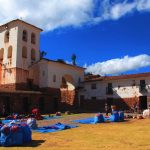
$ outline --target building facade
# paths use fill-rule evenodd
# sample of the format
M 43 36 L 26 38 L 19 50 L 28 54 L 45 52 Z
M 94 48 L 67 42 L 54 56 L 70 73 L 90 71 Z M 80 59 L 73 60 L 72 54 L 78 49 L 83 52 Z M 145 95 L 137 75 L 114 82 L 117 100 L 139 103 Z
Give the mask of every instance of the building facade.
M 76 88 L 80 82 L 84 80 L 84 68 L 73 65 L 66 64 L 65 62 L 56 61 L 40 58 L 40 35 L 41 29 L 28 23 L 18 19 L 17 19 L 0 26 L 0 90 L 0 110 L 2 110 L 3 105 L 8 113 L 15 112 L 25 113 L 30 112 L 32 108 L 36 106 L 40 108 L 42 112 L 48 112 L 55 111 L 63 109 L 68 109 L 73 107 L 77 107 L 76 101 L 76 97 L 77 93 Z
M 140 74 L 123 75 L 119 76 L 107 76 L 103 77 L 99 76 L 88 76 L 86 77 L 81 90 L 80 91 L 79 95 L 81 107 L 85 109 L 91 109 L 91 111 L 94 107 L 96 111 L 97 110 L 101 108 L 101 110 L 104 109 L 105 102 L 109 105 L 116 105 L 121 109 L 130 109 L 137 103 L 140 110 L 146 109 L 147 107 L 150 103 L 150 73 L 142 73 Z
M 103 77 L 95 75 L 84 76 L 84 68 L 75 65 L 67 64 L 61 60 L 56 61 L 43 58 L 40 57 L 40 33 L 42 29 L 21 20 L 17 19 L 0 26 L 0 110 L 5 109 L 8 114 L 14 112 L 25 113 L 29 113 L 33 107 L 39 107 L 42 113 L 47 113 L 54 112 L 60 110 L 78 109 L 88 111 L 86 110 L 99 111 L 104 111 L 104 106 L 106 102 L 109 105 L 115 104 L 121 109 L 131 109 L 135 103 L 138 103 L 139 110 L 145 109 L 150 102 L 150 73 L 135 74 L 131 75 L 111 76 Z

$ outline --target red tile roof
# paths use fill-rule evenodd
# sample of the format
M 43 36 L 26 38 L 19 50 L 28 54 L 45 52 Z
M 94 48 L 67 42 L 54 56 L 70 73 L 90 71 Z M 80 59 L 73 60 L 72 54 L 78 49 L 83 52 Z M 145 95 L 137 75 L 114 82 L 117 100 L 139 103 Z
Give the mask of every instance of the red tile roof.
M 93 76 L 91 75 L 85 77 L 85 82 L 100 81 L 106 81 L 113 80 L 128 79 L 133 78 L 146 77 L 150 77 L 150 72 L 148 72 L 146 73 L 132 74 L 125 75 L 115 76 L 102 76 L 96 77 L 94 74 Z
M 75 65 L 64 63 L 63 63 L 59 61 L 51 60 L 46 58 L 42 58 L 42 60 L 43 60 L 51 62 L 58 63 L 63 65 L 70 66 L 76 68 L 82 69 L 85 70 L 85 68 Z
M 19 22 L 18 21 L 33 27 L 39 29 L 37 30 L 44 31 L 42 29 L 37 27 L 34 25 L 28 23 L 24 21 L 19 19 L 14 19 L 16 20 L 13 20 L 9 22 L 2 25 L 0 25 L 0 27 L 4 27 L 11 23 L 15 22 Z

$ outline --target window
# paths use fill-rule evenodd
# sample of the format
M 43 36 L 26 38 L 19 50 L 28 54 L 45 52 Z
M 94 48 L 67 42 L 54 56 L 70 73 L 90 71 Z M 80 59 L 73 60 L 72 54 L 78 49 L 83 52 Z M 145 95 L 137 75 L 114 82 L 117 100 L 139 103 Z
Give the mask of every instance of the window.
M 84 95 L 80 95 L 80 100 L 84 100 L 85 99 Z
M 108 86 L 106 88 L 106 94 L 108 94 L 112 95 L 113 94 L 113 90 L 112 83 L 108 83 Z
M 108 83 L 108 87 L 111 88 L 112 88 L 112 83 Z
M 45 76 L 45 71 L 44 72 L 43 70 L 42 75 Z
M 32 33 L 31 36 L 31 43 L 34 44 L 36 43 L 36 37 L 34 33 Z
M 10 46 L 9 45 L 8 50 L 7 58 L 12 58 L 12 46 Z
M 39 108 L 41 112 L 44 112 L 45 108 L 45 100 L 42 96 L 39 100 Z
M 96 89 L 96 84 L 94 83 L 92 84 L 91 85 L 91 89 Z
M 9 31 L 6 31 L 4 40 L 5 44 L 6 42 L 10 42 L 9 41 L 10 36 Z
M 140 80 L 140 85 L 145 85 L 145 80 Z
M 91 97 L 92 100 L 96 100 L 96 97 Z
M 56 82 L 56 75 L 53 75 L 53 82 Z
M 27 42 L 27 31 L 25 30 L 23 30 L 22 39 L 23 41 Z
M 36 59 L 35 56 L 35 50 L 33 49 L 31 49 L 31 60 L 35 60 Z
M 4 48 L 1 48 L 0 51 L 0 60 L 3 60 L 4 50 Z
M 78 81 L 79 84 L 81 82 L 81 78 L 79 76 Z
M 132 80 L 132 86 L 135 86 L 136 84 L 135 80 Z
M 140 92 L 142 92 L 147 91 L 146 86 L 145 80 L 140 80 Z
M 27 58 L 27 49 L 28 48 L 24 47 L 22 49 L 22 58 Z

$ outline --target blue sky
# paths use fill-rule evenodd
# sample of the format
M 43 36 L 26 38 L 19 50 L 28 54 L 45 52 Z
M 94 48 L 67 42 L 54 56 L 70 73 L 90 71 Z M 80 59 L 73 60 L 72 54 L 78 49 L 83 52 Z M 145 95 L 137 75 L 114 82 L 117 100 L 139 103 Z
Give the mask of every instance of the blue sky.
M 29 0 L 16 1 L 18 0 L 9 0 L 0 0 L 0 4 L 3 3 L 0 7 L 1 10 L 0 15 L 1 23 L 17 18 L 21 18 L 26 21 L 44 29 L 44 31 L 41 35 L 41 49 L 47 52 L 46 58 L 57 60 L 58 59 L 63 59 L 69 63 L 71 62 L 71 56 L 74 52 L 77 57 L 77 64 L 80 66 L 86 66 L 88 72 L 95 74 L 99 74 L 103 75 L 107 74 L 111 74 L 115 75 L 124 73 L 125 74 L 129 73 L 150 72 L 150 0 L 64 0 L 42 0 L 44 1 L 36 0 L 30 0 L 30 4 L 25 2 Z M 36 9 L 40 10 L 33 16 L 32 14 Z M 7 7 L 4 7 L 6 3 Z
M 106 60 L 125 56 L 126 55 L 134 56 L 145 53 L 149 55 L 150 49 L 150 13 L 146 13 L 140 14 L 136 13 L 135 15 L 125 17 L 120 19 L 116 21 L 107 21 L 97 25 L 93 26 L 84 26 L 80 28 L 67 28 L 49 32 L 45 33 L 41 35 L 41 49 L 47 51 L 48 53 L 47 57 L 53 59 L 62 58 L 66 60 L 71 61 L 71 57 L 72 53 L 76 53 L 77 57 L 77 62 L 82 65 L 86 63 L 89 64 L 94 63 L 98 61 L 106 61 Z
M 79 28 L 73 28 L 71 27 L 60 29 L 42 34 L 41 39 L 41 49 L 48 52 L 46 58 L 55 59 L 61 58 L 71 62 L 71 56 L 74 52 L 77 56 L 77 61 L 78 65 L 83 66 L 86 64 L 90 65 L 97 62 L 103 62 L 112 59 L 117 58 L 121 58 L 127 55 L 133 57 L 138 55 L 145 54 L 150 55 L 150 13 L 146 12 L 140 13 L 136 12 L 136 13 L 128 15 L 124 17 L 117 20 L 105 21 L 103 23 L 95 25 L 85 25 Z M 139 69 L 133 69 L 125 73 L 132 73 L 145 72 L 150 71 L 150 66 L 146 67 L 143 67 Z M 119 73 L 124 73 L 123 71 Z

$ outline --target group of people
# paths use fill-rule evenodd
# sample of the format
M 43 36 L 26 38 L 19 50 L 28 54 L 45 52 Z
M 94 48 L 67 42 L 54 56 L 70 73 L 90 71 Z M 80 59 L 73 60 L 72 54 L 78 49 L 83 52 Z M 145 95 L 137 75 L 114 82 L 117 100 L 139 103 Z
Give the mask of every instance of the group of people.
M 115 105 L 108 105 L 108 103 L 105 103 L 105 111 L 107 116 L 110 113 L 112 114 L 113 109 L 116 109 L 116 106 Z M 135 102 L 131 108 L 132 109 L 132 112 L 137 113 L 139 109 L 139 105 L 138 105 L 138 102 Z M 115 107 L 115 108 L 114 108 Z
M 105 104 L 105 109 L 106 115 L 107 117 L 109 113 L 112 114 L 114 110 L 115 112 L 116 110 L 117 109 L 115 105 L 111 105 L 111 106 L 106 103 Z

